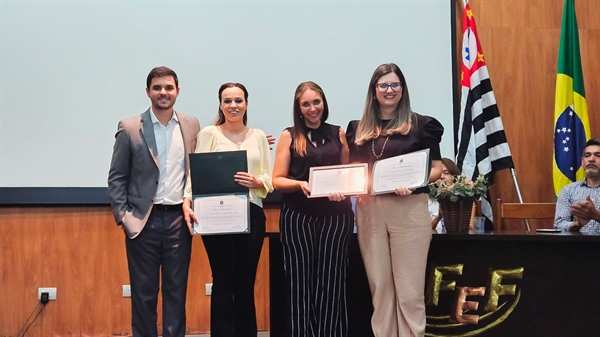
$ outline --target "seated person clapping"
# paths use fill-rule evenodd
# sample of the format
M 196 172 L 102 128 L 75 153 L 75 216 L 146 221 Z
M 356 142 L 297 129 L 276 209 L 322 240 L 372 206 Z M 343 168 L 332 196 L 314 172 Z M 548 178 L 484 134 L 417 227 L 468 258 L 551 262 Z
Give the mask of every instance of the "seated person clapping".
M 554 227 L 566 231 L 600 231 L 600 139 L 591 139 L 587 142 L 583 153 L 581 166 L 585 171 L 585 178 L 565 186 L 560 192 L 557 200 Z

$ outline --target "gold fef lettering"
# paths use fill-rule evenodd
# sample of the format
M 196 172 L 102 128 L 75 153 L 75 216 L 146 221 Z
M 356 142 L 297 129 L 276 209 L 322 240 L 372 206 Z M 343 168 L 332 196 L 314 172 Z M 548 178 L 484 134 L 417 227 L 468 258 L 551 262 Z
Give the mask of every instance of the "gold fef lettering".
M 430 305 L 437 306 L 439 301 L 439 292 L 442 290 L 455 291 L 456 281 L 443 280 L 443 274 L 453 274 L 462 275 L 463 269 L 464 264 L 455 264 L 457 265 L 441 266 L 433 266 L 429 279 L 427 287 L 426 296 L 426 305 Z
M 473 310 L 477 310 L 479 303 L 474 301 L 467 301 L 466 298 L 468 296 L 485 296 L 485 287 L 458 287 L 455 293 L 455 297 L 449 319 L 450 323 L 459 323 L 476 324 L 478 323 L 479 315 L 464 314 L 466 311 Z
M 515 295 L 516 291 L 516 285 L 502 285 L 502 280 L 507 278 L 510 279 L 522 279 L 524 270 L 521 266 L 520 268 L 510 269 L 501 269 L 497 270 L 490 268 L 490 277 L 488 282 L 489 296 L 484 309 L 489 312 L 496 310 L 498 306 L 499 296 L 506 295 Z

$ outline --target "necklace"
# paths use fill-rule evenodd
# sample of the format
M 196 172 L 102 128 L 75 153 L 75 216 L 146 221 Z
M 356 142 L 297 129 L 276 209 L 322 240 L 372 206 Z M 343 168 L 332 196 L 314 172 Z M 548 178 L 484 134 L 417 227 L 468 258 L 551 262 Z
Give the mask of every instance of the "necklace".
M 389 139 L 389 134 L 386 138 L 381 150 L 380 154 L 378 156 L 375 152 L 375 139 L 372 140 L 372 152 L 376 159 L 378 159 L 382 157 L 385 147 Z

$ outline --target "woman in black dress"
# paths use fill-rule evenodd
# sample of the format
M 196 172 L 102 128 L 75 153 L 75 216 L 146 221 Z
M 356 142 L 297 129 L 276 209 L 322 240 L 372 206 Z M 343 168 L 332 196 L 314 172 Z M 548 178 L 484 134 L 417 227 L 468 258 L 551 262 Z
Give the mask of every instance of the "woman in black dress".
M 325 123 L 329 114 L 327 101 L 322 89 L 315 82 L 303 82 L 296 89 L 293 112 L 294 126 L 285 129 L 281 135 L 277 150 L 273 175 L 273 186 L 283 192 L 280 222 L 280 229 L 288 296 L 288 333 L 292 336 L 346 336 L 348 323 L 346 304 L 346 271 L 348 263 L 348 242 L 354 226 L 354 218 L 350 200 L 339 193 L 330 194 L 327 198 L 306 198 L 311 193 L 308 185 L 309 171 L 311 167 L 343 164 L 348 164 L 348 148 L 343 130 L 338 126 Z

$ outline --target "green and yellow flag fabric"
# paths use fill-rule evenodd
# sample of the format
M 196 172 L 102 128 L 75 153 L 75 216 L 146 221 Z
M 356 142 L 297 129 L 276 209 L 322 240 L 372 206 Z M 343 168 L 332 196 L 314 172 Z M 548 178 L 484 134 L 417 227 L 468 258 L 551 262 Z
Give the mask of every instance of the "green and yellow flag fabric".
M 590 127 L 584 87 L 584 81 L 581 62 L 578 29 L 575 11 L 574 0 L 565 0 L 558 60 L 558 68 L 556 85 L 554 118 L 555 124 L 553 170 L 553 177 L 555 196 L 559 194 L 560 190 L 567 184 L 585 178 L 585 172 L 581 165 L 581 158 L 586 142 L 590 137 Z

